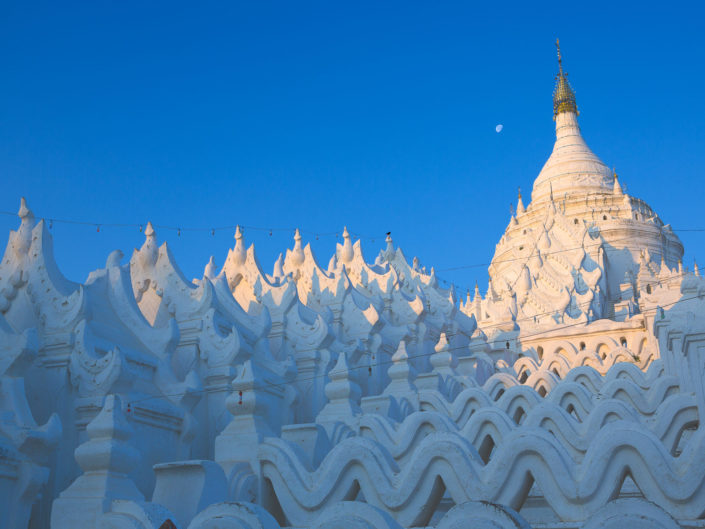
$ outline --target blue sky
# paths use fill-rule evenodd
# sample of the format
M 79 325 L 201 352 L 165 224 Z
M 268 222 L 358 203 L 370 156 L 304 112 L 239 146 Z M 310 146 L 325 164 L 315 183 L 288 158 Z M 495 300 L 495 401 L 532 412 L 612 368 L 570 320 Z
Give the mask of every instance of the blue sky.
M 439 270 L 488 262 L 509 219 L 509 204 L 515 202 L 517 185 L 529 196 L 532 183 L 553 146 L 551 95 L 556 68 L 554 40 L 560 36 L 565 66 L 577 95 L 582 131 L 592 149 L 617 172 L 632 194 L 646 200 L 675 229 L 703 228 L 705 79 L 705 9 L 701 3 L 547 3 L 397 2 L 100 2 L 0 4 L 0 211 L 16 211 L 22 194 L 38 216 L 104 223 L 153 223 L 184 227 L 179 237 L 175 230 L 158 230 L 159 240 L 167 240 L 187 277 L 199 277 L 211 254 L 220 265 L 233 242 L 231 230 L 190 232 L 184 228 L 247 225 L 276 230 L 245 230 L 246 241 L 255 243 L 262 266 L 269 272 L 277 254 L 292 246 L 293 227 L 323 234 L 348 229 L 376 240 L 363 240 L 365 255 L 372 260 L 388 230 L 407 255 Z M 78 226 L 53 223 L 57 261 L 67 277 L 81 281 L 117 247 L 128 254 L 144 240 L 136 228 Z M 463 287 L 486 282 L 486 266 L 438 274 Z M 684 232 L 687 266 L 695 256 L 705 264 L 705 232 Z M 334 249 L 335 237 L 304 234 L 324 267 Z M 0 215 L 0 229 L 4 233 L 17 226 L 17 218 Z

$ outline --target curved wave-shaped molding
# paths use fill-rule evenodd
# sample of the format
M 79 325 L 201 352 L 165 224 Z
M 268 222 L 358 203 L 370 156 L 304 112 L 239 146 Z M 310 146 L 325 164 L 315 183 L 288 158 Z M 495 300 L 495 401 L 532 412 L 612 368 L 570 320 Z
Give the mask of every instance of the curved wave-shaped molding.
M 496 373 L 489 378 L 483 385 L 482 388 L 492 400 L 496 400 L 500 398 L 506 389 L 508 389 L 519 384 L 518 380 L 512 375 L 508 373 Z
M 604 384 L 599 394 L 609 398 L 621 399 L 632 406 L 643 415 L 649 415 L 653 414 L 667 397 L 675 394 L 679 388 L 679 383 L 677 377 L 673 376 L 663 376 L 656 381 L 648 390 L 644 390 L 639 386 L 630 380 L 622 379 L 616 379 Z
M 686 430 L 692 430 L 696 428 L 700 425 L 700 416 L 698 410 L 696 401 L 693 395 L 677 394 L 667 398 L 659 407 L 650 421 L 650 428 L 656 436 L 660 438 L 668 451 L 673 455 L 675 455 L 682 437 Z
M 474 413 L 479 409 L 487 406 L 491 406 L 493 402 L 485 391 L 479 388 L 470 388 L 463 391 L 456 397 L 452 403 L 447 401 L 439 392 L 423 392 L 422 409 L 430 411 L 435 411 L 449 417 L 457 424 L 463 425 L 469 418 Z
M 520 382 L 535 386 L 530 379 L 543 372 L 549 372 L 561 379 L 568 377 L 576 369 L 587 367 L 594 369 L 599 375 L 607 375 L 616 365 L 631 366 L 636 370 L 642 373 L 650 369 L 654 362 L 661 362 L 653 351 L 643 352 L 639 355 L 635 355 L 625 347 L 615 344 L 609 352 L 602 355 L 595 351 L 577 351 L 572 344 L 567 343 L 561 345 L 556 351 L 545 354 L 541 360 L 534 358 L 535 354 L 521 357 L 513 365 L 511 370 Z M 636 381 L 637 374 L 632 372 L 631 377 Z
M 662 359 L 653 361 L 646 372 L 644 372 L 632 363 L 618 363 L 608 370 L 604 376 L 594 368 L 589 366 L 580 366 L 572 368 L 567 375 L 563 378 L 563 382 L 573 381 L 582 384 L 593 393 L 599 393 L 604 383 L 614 379 L 627 379 L 644 389 L 650 388 L 658 378 L 664 375 L 664 365 Z
M 576 413 L 579 419 L 592 408 L 593 395 L 599 394 L 600 398 L 615 398 L 623 400 L 635 408 L 640 414 L 651 415 L 664 400 L 679 391 L 679 383 L 677 377 L 663 375 L 663 363 L 660 359 L 652 364 L 646 374 L 633 364 L 625 363 L 617 363 L 603 376 L 594 368 L 587 366 L 581 366 L 571 369 L 566 378 L 562 380 L 553 374 L 541 370 L 532 374 L 522 383 L 509 373 L 494 374 L 482 388 L 500 400 L 516 391 L 515 387 L 532 388 L 540 395 L 559 403 L 563 407 Z M 533 359 L 521 359 L 520 369 L 523 375 L 527 373 L 526 366 L 534 363 Z M 450 407 L 434 402 L 431 409 L 446 410 Z
M 512 377 L 505 373 L 492 377 L 482 389 L 470 388 L 463 391 L 450 403 L 441 392 L 430 390 L 420 391 L 421 410 L 434 411 L 451 418 L 461 428 L 477 410 L 490 406 L 496 406 L 505 411 L 517 422 L 535 406 L 544 401 L 553 402 L 573 415 L 581 422 L 589 415 L 595 404 L 596 394 L 601 400 L 614 398 L 623 401 L 634 408 L 641 415 L 646 416 L 653 415 L 664 400 L 678 392 L 677 378 L 664 375 L 660 360 L 645 374 L 630 364 L 617 364 L 604 378 L 592 368 L 583 366 L 575 369 L 576 373 L 563 380 L 558 381 L 552 391 L 542 398 L 540 393 L 526 385 L 514 384 L 507 388 L 503 383 L 508 380 L 512 383 Z M 491 394 L 498 398 L 493 401 Z
M 286 515 L 294 524 L 305 525 L 311 522 L 313 513 L 334 501 L 348 499 L 361 490 L 368 502 L 389 512 L 403 525 L 427 523 L 426 514 L 434 511 L 444 491 L 457 503 L 481 499 L 519 508 L 525 499 L 534 479 L 551 507 L 563 521 L 579 521 L 607 504 L 619 491 L 626 475 L 630 475 L 645 497 L 678 518 L 697 518 L 705 512 L 705 462 L 698 455 L 705 447 L 705 432 L 698 430 L 678 458 L 674 458 L 655 435 L 636 423 L 615 421 L 600 428 L 581 463 L 576 463 L 560 441 L 544 429 L 523 427 L 510 432 L 496 448 L 496 453 L 486 466 L 476 448 L 456 434 L 442 433 L 428 435 L 401 468 L 379 444 L 360 438 L 349 439 L 334 448 L 316 471 L 310 472 L 297 460 L 295 453 L 280 441 L 271 438 L 261 445 L 259 455 L 265 479 L 269 480 Z
M 543 428 L 555 436 L 576 462 L 581 461 L 591 442 L 602 427 L 609 423 L 619 420 L 643 424 L 659 438 L 670 453 L 674 453 L 685 430 L 698 426 L 698 416 L 694 398 L 688 395 L 677 394 L 667 398 L 651 416 L 645 416 L 623 401 L 616 399 L 600 399 L 589 410 L 581 409 L 582 419 L 578 420 L 574 407 L 570 412 L 550 400 L 545 400 L 532 407 L 526 405 L 522 399 L 508 397 L 511 405 L 500 408 L 500 403 L 480 408 L 472 414 L 464 425 L 460 428 L 449 418 L 437 412 L 415 412 L 406 417 L 403 422 L 396 424 L 390 419 L 374 414 L 365 415 L 360 419 L 359 434 L 380 443 L 401 466 L 410 458 L 415 449 L 427 435 L 438 432 L 456 432 L 474 445 L 483 459 L 487 462 L 494 447 L 501 444 L 506 436 L 518 426 Z M 528 409 L 525 413 L 522 404 Z
M 359 428 L 359 435 L 377 442 L 384 447 L 399 464 L 403 464 L 414 452 L 416 448 L 427 435 L 439 432 L 458 432 L 456 424 L 447 417 L 435 412 L 414 412 L 406 417 L 402 423 L 398 424 L 396 428 L 394 423 L 388 418 L 374 414 L 366 414 L 360 419 Z

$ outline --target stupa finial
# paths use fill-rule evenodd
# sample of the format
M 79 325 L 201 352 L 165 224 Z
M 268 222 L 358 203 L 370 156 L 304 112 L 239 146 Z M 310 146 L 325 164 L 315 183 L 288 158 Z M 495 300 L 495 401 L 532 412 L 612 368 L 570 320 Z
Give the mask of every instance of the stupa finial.
M 34 217 L 32 212 L 27 205 L 26 198 L 21 196 L 20 207 L 18 211 L 18 215 L 22 220 L 26 219 L 33 220 Z
M 553 96 L 554 114 L 554 120 L 558 114 L 565 112 L 570 112 L 579 114 L 574 93 L 567 79 L 567 74 L 563 72 L 562 63 L 562 56 L 561 54 L 559 41 L 557 38 L 556 43 L 559 68 L 559 72 L 555 79 L 557 81 Z
M 296 228 L 294 236 L 294 242 L 295 240 L 294 249 L 296 251 L 300 251 L 302 246 L 302 237 L 298 228 Z
M 342 236 L 344 240 L 342 247 L 340 251 L 336 253 L 340 261 L 347 263 L 351 261 L 354 255 L 353 244 L 352 246 L 350 235 L 346 227 L 344 226 Z
M 305 256 L 302 247 L 302 237 L 298 228 L 297 228 L 295 232 L 294 239 L 295 243 L 294 244 L 293 252 L 291 254 L 291 261 L 294 266 L 300 266 L 305 261 Z
M 214 256 L 210 256 L 210 258 L 204 270 L 204 278 L 210 279 L 212 280 L 216 278 L 217 267 L 214 260 Z
M 613 171 L 614 184 L 613 189 L 615 194 L 621 195 L 623 192 L 622 188 L 620 182 L 619 184 L 618 176 L 614 167 L 613 167 L 612 171 Z
M 525 209 L 522 198 L 521 189 L 519 186 L 518 191 L 517 206 L 516 211 L 517 215 L 520 215 L 524 213 Z

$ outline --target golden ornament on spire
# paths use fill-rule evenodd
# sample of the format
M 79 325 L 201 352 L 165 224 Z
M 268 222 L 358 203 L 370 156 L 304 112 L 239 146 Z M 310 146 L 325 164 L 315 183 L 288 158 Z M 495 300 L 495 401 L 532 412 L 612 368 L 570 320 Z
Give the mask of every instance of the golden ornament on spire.
M 559 42 L 557 38 L 556 42 L 559 68 L 559 72 L 555 79 L 557 81 L 553 96 L 554 120 L 558 114 L 565 112 L 571 112 L 579 114 L 574 93 L 567 79 L 567 74 L 564 73 L 562 67 L 562 59 Z

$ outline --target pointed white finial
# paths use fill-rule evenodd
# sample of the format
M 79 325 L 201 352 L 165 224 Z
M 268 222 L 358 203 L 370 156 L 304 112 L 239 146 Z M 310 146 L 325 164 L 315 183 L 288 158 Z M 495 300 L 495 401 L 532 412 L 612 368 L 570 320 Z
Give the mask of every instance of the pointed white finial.
M 22 196 L 20 208 L 17 215 L 21 218 L 21 222 L 17 232 L 17 235 L 12 245 L 17 256 L 19 257 L 28 253 L 32 240 L 32 231 L 34 227 L 35 221 L 34 215 L 27 206 L 25 198 Z M 47 236 L 50 237 L 50 236 L 47 231 Z
M 354 254 L 352 245 L 348 231 L 346 227 L 344 227 L 343 234 L 344 241 L 341 253 L 340 254 L 340 260 L 345 263 L 351 261 L 353 258 Z
M 304 253 L 302 249 L 302 239 L 298 227 L 295 232 L 294 238 L 295 242 L 293 250 L 290 255 L 292 260 L 291 263 L 295 266 L 300 266 L 305 261 L 305 257 Z
M 149 220 L 144 230 L 145 240 L 140 250 L 140 262 L 142 266 L 149 267 L 154 266 L 158 258 L 158 250 L 156 242 L 156 234 L 152 224 Z
M 438 343 L 435 345 L 434 349 L 435 353 L 430 356 L 429 360 L 434 369 L 433 370 L 434 372 L 446 374 L 446 375 L 451 374 L 450 370 L 458 364 L 445 331 L 441 332 Z
M 295 242 L 294 247 L 294 251 L 301 250 L 301 245 L 302 237 L 299 230 L 298 227 L 295 231 L 294 240 Z
M 613 190 L 614 194 L 618 195 L 622 195 L 623 191 L 620 183 L 619 182 L 618 176 L 614 168 L 613 169 L 613 173 L 614 181 Z
M 139 494 L 133 483 L 129 482 L 127 477 L 121 477 L 130 471 L 139 460 L 139 452 L 127 442 L 134 433 L 134 430 L 123 413 L 120 397 L 116 395 L 110 394 L 105 398 L 102 409 L 86 427 L 89 440 L 78 447 L 75 452 L 75 458 L 81 468 L 85 472 L 90 472 L 94 475 L 106 475 L 110 472 L 116 474 L 130 488 L 120 489 L 122 493 L 130 491 L 129 499 L 139 499 Z M 127 410 L 131 410 L 129 402 Z M 86 479 L 82 475 L 80 479 Z
M 394 253 L 394 249 L 393 240 L 391 236 L 391 232 L 387 232 L 385 240 L 387 246 L 386 249 L 389 258 Z
M 698 277 L 700 276 L 699 269 L 699 268 L 695 259 L 694 260 L 693 271 L 694 275 Z
M 233 261 L 236 265 L 241 265 L 245 263 L 247 257 L 247 253 L 244 246 L 243 235 L 239 225 L 237 224 L 234 237 L 236 241 L 235 247 L 233 249 L 231 253 Z
M 283 255 L 280 253 L 277 259 L 274 264 L 273 271 L 273 277 L 278 277 L 276 278 L 282 277 L 285 275 L 283 267 L 284 262 Z
M 153 239 L 156 237 L 156 233 L 150 220 L 148 222 L 144 232 L 147 239 Z
M 215 278 L 216 274 L 217 268 L 214 261 L 214 257 L 212 256 L 211 255 L 209 261 L 205 267 L 204 272 L 204 278 L 211 279 L 211 280 Z
M 516 213 L 518 215 L 520 215 L 524 213 L 525 209 L 522 198 L 520 186 L 518 189 L 518 195 Z
M 25 197 L 21 197 L 21 202 L 20 207 L 18 212 L 18 216 L 24 221 L 26 219 L 30 221 L 34 219 L 34 215 L 27 205 Z

